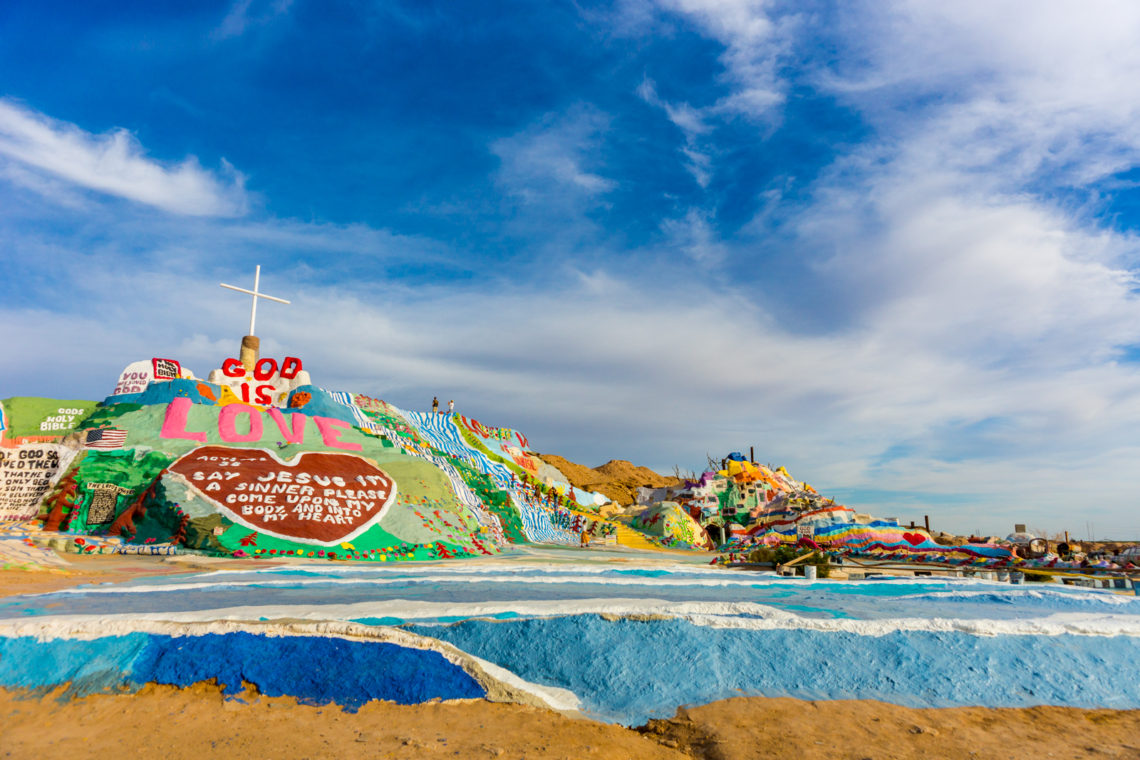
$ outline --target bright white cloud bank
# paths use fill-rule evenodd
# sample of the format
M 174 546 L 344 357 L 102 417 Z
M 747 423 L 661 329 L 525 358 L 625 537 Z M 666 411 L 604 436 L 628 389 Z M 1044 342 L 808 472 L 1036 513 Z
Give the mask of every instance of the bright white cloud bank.
M 118 129 L 103 135 L 93 135 L 71 124 L 55 120 L 5 100 L 0 100 L 0 155 L 26 168 L 37 170 L 82 187 L 156 207 L 172 213 L 196 216 L 239 216 L 246 212 L 248 204 L 241 175 L 227 165 L 222 166 L 226 176 L 220 177 L 203 169 L 193 157 L 171 167 L 147 157 L 138 140 L 126 130 Z

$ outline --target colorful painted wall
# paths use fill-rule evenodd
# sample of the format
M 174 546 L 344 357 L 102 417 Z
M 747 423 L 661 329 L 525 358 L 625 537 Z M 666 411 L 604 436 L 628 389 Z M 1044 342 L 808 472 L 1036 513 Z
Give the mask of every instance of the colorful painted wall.
M 505 433 L 453 415 L 410 412 L 360 394 L 328 391 L 311 384 L 298 358 L 270 363 L 264 359 L 248 372 L 229 361 L 202 381 L 176 361 L 156 358 L 129 364 L 104 402 L 17 398 L 5 400 L 0 410 L 0 520 L 40 519 L 45 528 L 91 538 L 82 544 L 95 551 L 102 536 L 135 545 L 166 546 L 236 556 L 296 556 L 388 562 L 495 554 L 513 542 L 577 543 L 583 526 L 600 535 L 614 531 L 603 520 L 568 517 L 570 508 L 584 510 L 594 507 L 594 496 L 577 505 L 572 494 L 543 492 L 536 475 L 542 465 L 520 432 Z

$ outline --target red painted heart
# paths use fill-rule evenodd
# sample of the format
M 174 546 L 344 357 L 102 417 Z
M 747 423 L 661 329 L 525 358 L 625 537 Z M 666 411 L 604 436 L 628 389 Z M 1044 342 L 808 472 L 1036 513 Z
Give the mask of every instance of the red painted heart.
M 350 454 L 319 452 L 306 452 L 285 463 L 269 450 L 204 446 L 196 449 L 175 462 L 168 470 L 181 476 L 197 492 L 218 506 L 224 515 L 253 530 L 283 539 L 324 546 L 331 546 L 354 539 L 376 522 L 395 499 L 397 486 L 390 476 L 363 458 Z
M 913 546 L 918 546 L 926 541 L 926 537 L 920 534 L 912 533 L 904 533 L 902 537 L 906 541 Z

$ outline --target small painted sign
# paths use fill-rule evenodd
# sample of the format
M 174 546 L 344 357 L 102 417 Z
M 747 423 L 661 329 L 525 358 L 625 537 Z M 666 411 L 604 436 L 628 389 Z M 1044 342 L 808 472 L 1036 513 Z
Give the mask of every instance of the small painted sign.
M 158 358 L 153 358 L 152 363 L 153 375 L 155 380 L 170 380 L 180 378 L 182 373 L 180 363 L 174 360 Z
M 88 509 L 86 523 L 89 527 L 107 525 L 113 522 L 116 516 L 119 496 L 133 494 L 132 490 L 113 483 L 89 483 L 84 487 L 93 494 Z
M 151 382 L 193 377 L 192 373 L 182 368 L 179 362 L 169 359 L 154 358 L 134 362 L 125 367 L 120 376 L 112 395 L 121 395 L 143 393 Z

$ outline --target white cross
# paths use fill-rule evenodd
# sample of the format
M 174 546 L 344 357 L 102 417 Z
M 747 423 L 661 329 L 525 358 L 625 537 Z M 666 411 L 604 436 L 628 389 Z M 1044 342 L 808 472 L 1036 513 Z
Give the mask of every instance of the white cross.
M 248 335 L 252 336 L 254 335 L 257 301 L 258 297 L 290 305 L 290 301 L 271 296 L 258 292 L 260 273 L 260 265 L 256 265 L 254 289 L 252 291 L 242 288 L 223 283 L 220 283 L 221 287 L 252 295 L 252 302 L 250 326 Z

